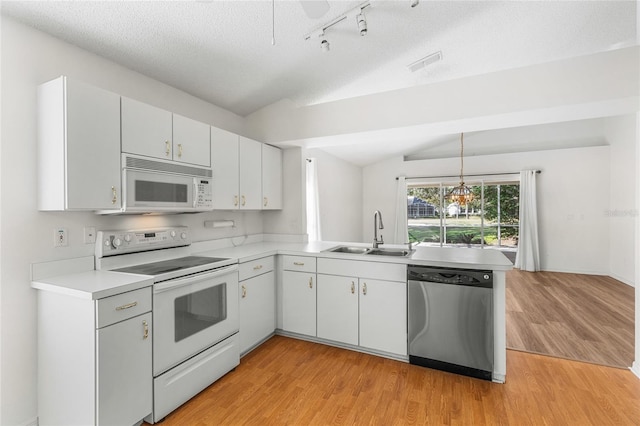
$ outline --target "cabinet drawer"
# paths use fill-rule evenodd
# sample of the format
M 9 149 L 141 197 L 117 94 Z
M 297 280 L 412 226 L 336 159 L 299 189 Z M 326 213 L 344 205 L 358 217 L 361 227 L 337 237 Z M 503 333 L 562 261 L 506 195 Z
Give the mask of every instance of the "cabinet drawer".
M 136 290 L 97 300 L 96 303 L 96 327 L 101 328 L 132 317 L 151 311 L 152 303 L 152 287 L 146 287 L 141 289 Z
M 316 257 L 300 256 L 287 256 L 286 254 L 283 258 L 283 269 L 291 271 L 316 272 Z
M 272 271 L 274 268 L 274 258 L 275 257 L 271 256 L 266 257 L 244 263 L 239 265 L 239 281 L 243 281 L 253 277 L 259 275 Z

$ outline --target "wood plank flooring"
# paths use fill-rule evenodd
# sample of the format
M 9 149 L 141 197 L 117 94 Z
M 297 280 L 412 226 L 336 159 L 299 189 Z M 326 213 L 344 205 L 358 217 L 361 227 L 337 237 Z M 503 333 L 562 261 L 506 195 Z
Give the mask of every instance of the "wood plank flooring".
M 609 277 L 601 276 L 547 272 L 528 272 L 513 270 L 506 273 L 506 308 L 507 348 L 624 368 L 631 366 L 634 358 L 634 288 Z
M 450 425 L 640 425 L 640 381 L 630 371 L 515 351 L 507 352 L 507 383 L 499 384 L 437 371 L 360 353 L 280 336 L 275 336 L 241 360 L 241 365 L 169 415 L 161 426 L 190 425 L 404 425 L 417 424 Z

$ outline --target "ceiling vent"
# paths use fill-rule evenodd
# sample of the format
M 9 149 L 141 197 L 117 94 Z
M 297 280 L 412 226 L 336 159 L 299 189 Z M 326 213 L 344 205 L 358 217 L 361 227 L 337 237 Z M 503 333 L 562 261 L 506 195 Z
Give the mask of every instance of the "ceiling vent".
M 412 72 L 415 72 L 424 68 L 438 61 L 442 60 L 442 51 L 438 51 L 407 65 L 407 69 Z

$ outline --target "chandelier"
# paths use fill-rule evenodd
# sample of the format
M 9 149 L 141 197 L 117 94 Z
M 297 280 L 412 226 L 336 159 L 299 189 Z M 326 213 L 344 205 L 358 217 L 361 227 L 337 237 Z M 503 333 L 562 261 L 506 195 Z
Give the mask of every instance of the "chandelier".
M 460 157 L 461 162 L 460 179 L 460 184 L 452 189 L 449 195 L 452 202 L 457 203 L 461 206 L 465 206 L 473 200 L 473 194 L 470 188 L 465 185 L 463 174 L 463 134 L 462 132 L 460 140 L 461 144 Z

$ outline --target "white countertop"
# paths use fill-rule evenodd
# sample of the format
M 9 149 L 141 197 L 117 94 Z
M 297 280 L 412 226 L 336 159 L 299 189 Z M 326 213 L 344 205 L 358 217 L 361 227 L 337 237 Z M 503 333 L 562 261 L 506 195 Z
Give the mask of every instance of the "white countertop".
M 490 249 L 447 247 L 415 247 L 413 252 L 409 257 L 387 256 L 378 256 L 327 252 L 326 250 L 342 245 L 361 247 L 370 247 L 372 244 L 360 243 L 325 242 L 299 243 L 260 242 L 196 253 L 203 256 L 224 257 L 237 259 L 241 263 L 276 254 L 287 255 L 305 255 L 329 258 L 409 264 L 468 269 L 481 269 L 505 271 L 513 268 L 513 264 L 504 254 L 497 250 Z M 382 245 L 381 248 L 406 248 L 406 246 L 394 245 Z
M 153 277 L 145 275 L 132 274 L 119 272 L 105 271 L 95 271 L 95 270 L 72 274 L 55 276 L 53 277 L 32 281 L 31 287 L 39 290 L 43 290 L 80 298 L 95 300 L 134 290 L 153 285 Z

